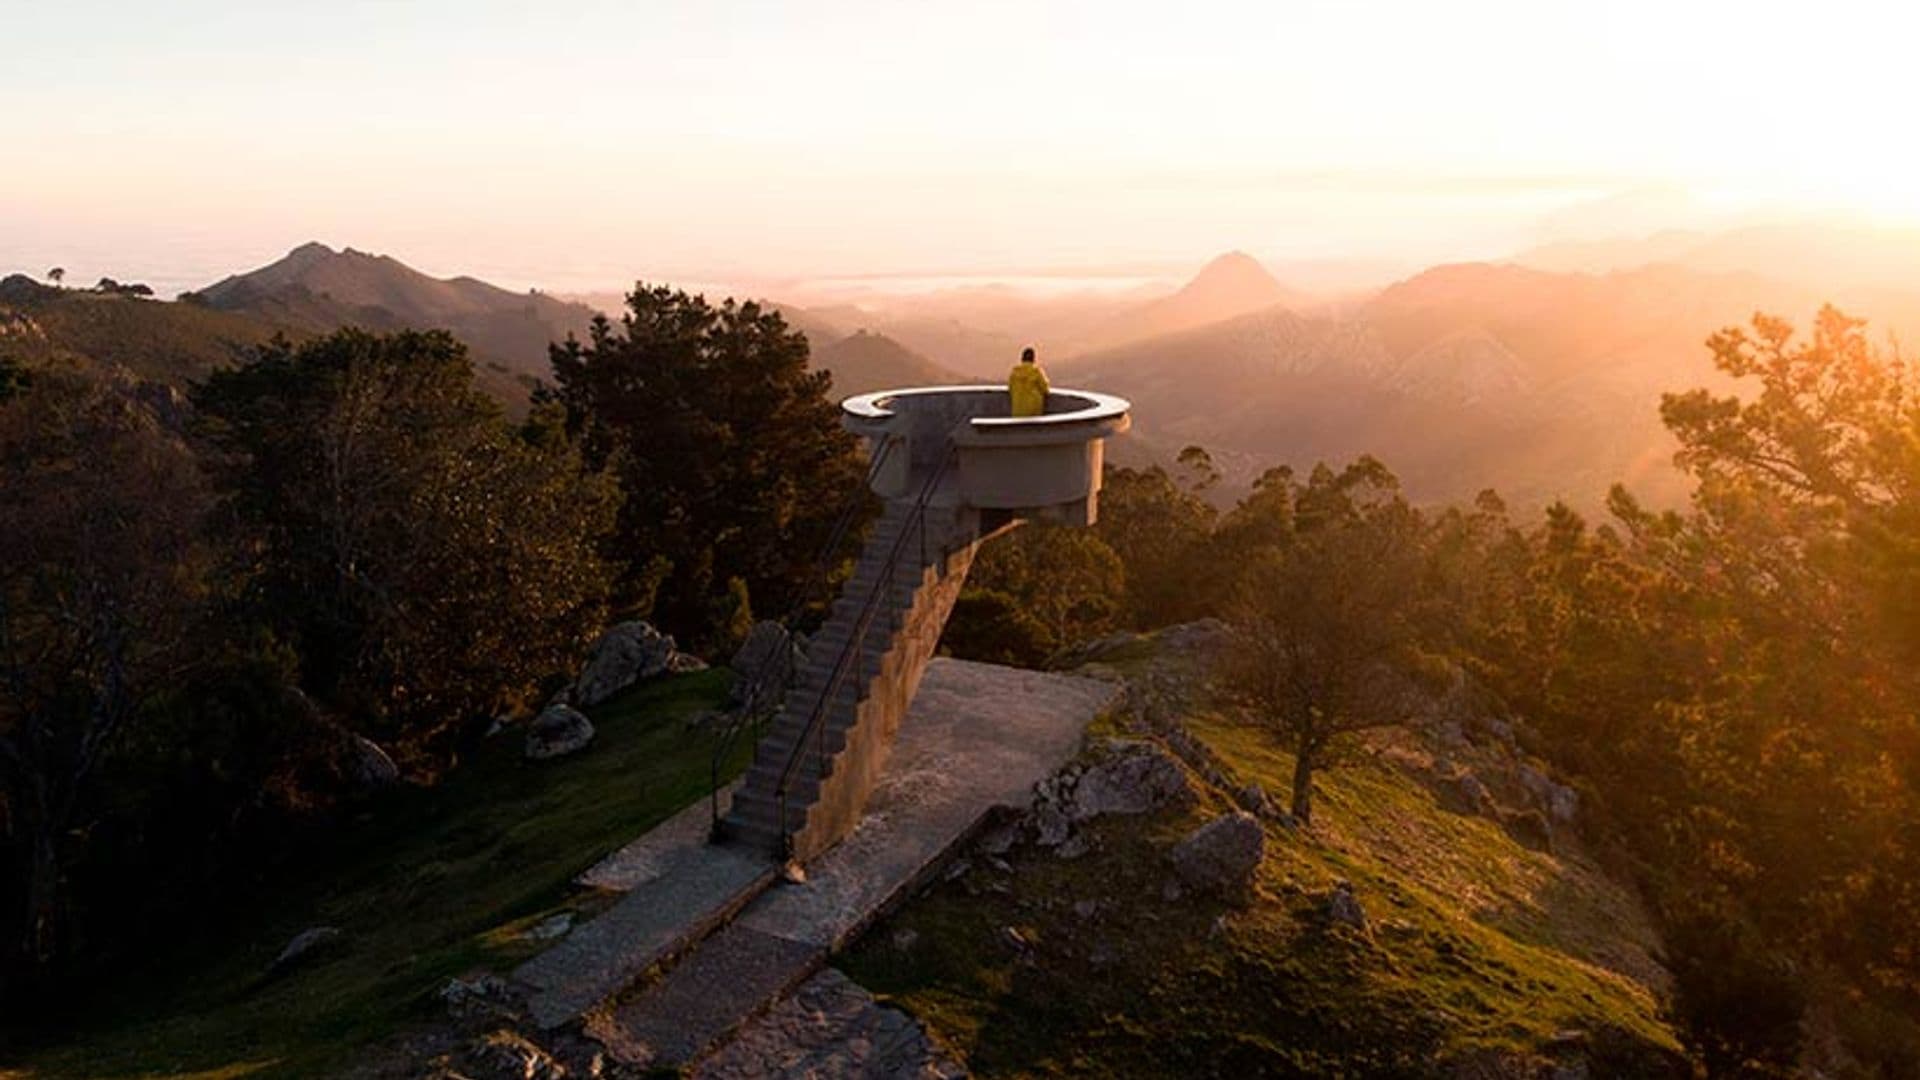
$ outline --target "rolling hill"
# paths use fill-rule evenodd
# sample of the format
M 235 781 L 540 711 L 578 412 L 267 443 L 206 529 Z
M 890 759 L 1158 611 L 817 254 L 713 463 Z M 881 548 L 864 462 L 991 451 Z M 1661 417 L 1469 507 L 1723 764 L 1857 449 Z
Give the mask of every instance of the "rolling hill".
M 962 376 L 929 360 L 885 335 L 862 330 L 825 345 L 813 345 L 811 366 L 829 371 L 832 376 L 831 394 L 842 398 L 881 389 L 950 384 L 969 381 Z
M 352 324 L 377 330 L 446 328 L 471 348 L 482 386 L 512 404 L 523 402 L 532 381 L 548 375 L 548 344 L 571 335 L 584 337 L 595 311 L 585 305 L 563 301 L 538 292 L 516 293 L 467 276 L 436 280 L 392 258 L 308 242 L 270 265 L 225 279 L 193 294 L 197 301 L 217 310 L 246 314 L 279 325 L 317 333 Z
M 265 320 L 190 303 L 166 302 L 78 289 L 58 289 L 42 286 L 19 274 L 0 280 L 0 349 L 26 364 L 73 363 L 99 374 L 180 386 L 244 359 L 249 352 L 286 328 Z

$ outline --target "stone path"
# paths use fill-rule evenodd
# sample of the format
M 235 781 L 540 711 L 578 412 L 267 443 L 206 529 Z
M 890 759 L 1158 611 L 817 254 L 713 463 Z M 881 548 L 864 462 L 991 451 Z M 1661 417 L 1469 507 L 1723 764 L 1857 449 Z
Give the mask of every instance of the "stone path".
M 706 844 L 703 832 L 699 841 L 660 851 L 657 874 L 642 881 L 611 907 L 517 969 L 513 978 L 528 990 L 528 1013 L 540 1028 L 549 1029 L 568 1023 L 627 987 L 653 968 L 699 941 L 772 883 L 778 869 L 771 858 L 740 849 Z
M 707 847 L 712 821 L 712 805 L 704 798 L 686 807 L 650 831 L 601 861 L 577 878 L 577 884 L 590 887 L 625 892 L 659 878 L 678 862 Z M 737 780 L 721 791 L 719 810 L 724 815 L 730 807 L 732 796 L 739 786 Z

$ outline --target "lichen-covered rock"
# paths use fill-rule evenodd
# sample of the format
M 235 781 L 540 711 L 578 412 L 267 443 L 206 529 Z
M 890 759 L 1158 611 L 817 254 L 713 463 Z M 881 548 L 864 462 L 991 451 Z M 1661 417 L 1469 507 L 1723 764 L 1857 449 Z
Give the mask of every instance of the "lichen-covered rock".
M 1257 869 L 1264 854 L 1265 835 L 1258 819 L 1250 813 L 1234 812 L 1215 819 L 1197 828 L 1171 850 L 1169 859 L 1176 874 L 1187 887 L 1197 892 L 1229 896 L 1242 895 L 1251 889 Z
M 574 684 L 571 695 L 573 703 L 583 707 L 598 705 L 639 682 L 656 677 L 668 671 L 676 651 L 673 638 L 658 631 L 645 621 L 635 620 L 616 625 L 604 632 L 594 646 L 591 658 Z
M 529 725 L 523 755 L 530 760 L 545 760 L 577 752 L 590 744 L 595 735 L 594 727 L 586 716 L 570 705 L 556 704 L 545 708 Z

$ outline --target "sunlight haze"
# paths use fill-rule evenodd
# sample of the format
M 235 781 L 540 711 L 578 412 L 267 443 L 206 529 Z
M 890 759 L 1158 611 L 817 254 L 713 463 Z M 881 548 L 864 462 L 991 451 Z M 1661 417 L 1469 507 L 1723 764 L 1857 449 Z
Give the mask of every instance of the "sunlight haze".
M 0 186 L 0 248 L 16 263 L 62 262 L 88 274 L 116 270 L 183 287 L 268 259 L 306 239 L 402 254 L 424 269 L 562 289 L 616 286 L 636 275 L 736 281 L 839 274 L 1186 273 L 1203 256 L 1238 247 L 1275 262 L 1328 257 L 1395 259 L 1395 265 L 1498 256 L 1550 238 L 1550 216 L 1627 191 L 1684 190 L 1692 201 L 1670 213 L 1601 220 L 1602 232 L 1642 232 L 1766 205 L 1912 221 L 1920 212 L 1913 146 L 1893 105 L 1912 96 L 1905 56 L 1920 16 L 1884 4 L 1833 3 L 1818 10 L 1727 4 L 1183 4 L 887 4 L 342 3 L 332 4 L 7 2 L 0 70 L 15 150 Z

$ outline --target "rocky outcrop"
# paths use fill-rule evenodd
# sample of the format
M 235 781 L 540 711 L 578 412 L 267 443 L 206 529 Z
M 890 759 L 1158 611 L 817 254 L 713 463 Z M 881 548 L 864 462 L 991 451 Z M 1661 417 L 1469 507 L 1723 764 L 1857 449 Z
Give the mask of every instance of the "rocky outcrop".
M 941 1080 L 969 1075 L 961 1063 L 935 1041 L 911 1015 L 878 1003 L 871 994 L 830 967 L 807 981 L 792 996 L 744 1027 L 732 1042 L 693 1069 L 693 1076 L 710 1080 L 742 1080 L 765 1077 L 863 1077 L 872 1080 Z
M 1351 883 L 1345 880 L 1339 880 L 1321 897 L 1320 906 L 1321 912 L 1329 924 L 1363 932 L 1368 929 L 1369 922 L 1366 912 L 1356 896 Z
M 678 654 L 673 637 L 661 633 L 645 621 L 636 620 L 618 624 L 604 632 L 594 645 L 591 658 L 571 688 L 571 704 L 590 708 L 641 682 L 672 671 Z
M 555 704 L 546 708 L 529 724 L 524 749 L 524 756 L 529 760 L 545 760 L 577 752 L 590 744 L 596 734 L 590 719 L 569 705 Z
M 1264 831 L 1257 817 L 1243 811 L 1223 815 L 1200 826 L 1178 843 L 1167 856 L 1176 874 L 1187 889 L 1204 894 L 1239 898 L 1250 892 L 1265 849 Z
M 1075 763 L 1039 783 L 1024 825 L 1032 841 L 1043 847 L 1063 847 L 1081 823 L 1106 814 L 1142 814 L 1170 806 L 1185 807 L 1196 799 L 1179 762 L 1157 743 L 1145 740 L 1112 740 L 1093 759 Z

